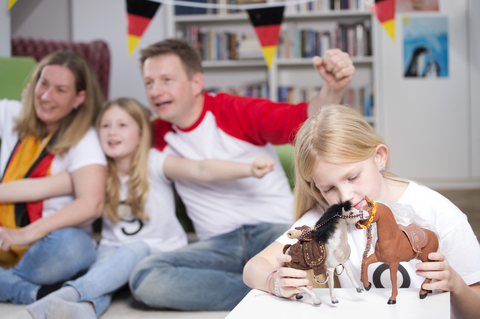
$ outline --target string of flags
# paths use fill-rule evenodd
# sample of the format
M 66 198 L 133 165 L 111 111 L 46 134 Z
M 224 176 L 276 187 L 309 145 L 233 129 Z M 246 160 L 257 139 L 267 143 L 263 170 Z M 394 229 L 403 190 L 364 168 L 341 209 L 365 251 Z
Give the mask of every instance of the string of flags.
M 131 56 L 148 26 L 162 3 L 185 6 L 209 8 L 217 8 L 226 7 L 246 10 L 262 48 L 263 53 L 268 69 L 271 66 L 278 44 L 285 6 L 290 5 L 295 5 L 302 3 L 310 2 L 313 0 L 289 0 L 281 2 L 267 3 L 248 3 L 240 5 L 228 5 L 194 2 L 179 0 L 126 0 L 127 18 L 127 36 L 128 56 Z M 390 37 L 395 41 L 395 0 L 365 0 L 368 6 L 373 15 L 375 15 Z M 8 0 L 8 11 L 18 1 L 16 0 Z

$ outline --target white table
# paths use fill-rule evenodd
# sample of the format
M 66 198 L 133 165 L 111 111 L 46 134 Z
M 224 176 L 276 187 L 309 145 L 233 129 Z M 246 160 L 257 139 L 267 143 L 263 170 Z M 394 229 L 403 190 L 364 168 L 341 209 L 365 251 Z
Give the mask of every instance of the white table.
M 373 288 L 367 292 L 357 293 L 354 288 L 336 288 L 335 294 L 340 303 L 333 305 L 331 301 L 328 289 L 314 289 L 315 293 L 322 302 L 321 306 L 314 306 L 310 297 L 305 294 L 301 300 L 279 298 L 259 290 L 253 289 L 232 311 L 225 319 L 245 318 L 249 319 L 260 318 L 272 318 L 276 319 L 285 318 L 333 318 L 337 319 L 346 318 L 352 319 L 363 318 L 384 318 L 413 319 L 418 318 L 429 319 L 450 318 L 450 293 L 435 292 L 430 294 L 423 300 L 419 299 L 419 289 L 399 289 L 396 305 L 387 305 L 391 292 L 391 288 L 381 289 Z

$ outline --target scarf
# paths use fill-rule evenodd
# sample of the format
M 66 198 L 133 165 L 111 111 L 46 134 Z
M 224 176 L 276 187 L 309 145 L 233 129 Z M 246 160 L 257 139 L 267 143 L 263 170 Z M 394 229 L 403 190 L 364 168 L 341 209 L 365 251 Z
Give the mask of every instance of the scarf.
M 5 183 L 24 178 L 31 178 L 42 177 L 50 175 L 50 169 L 54 154 L 50 154 L 47 150 L 47 147 L 53 144 L 56 136 L 53 131 L 42 141 L 33 136 L 28 136 L 22 140 L 18 141 L 11 155 L 6 167 L 1 183 Z M 10 228 L 16 229 L 27 226 L 42 217 L 43 205 L 43 199 L 42 201 L 26 203 L 0 203 L 0 226 Z M 12 246 L 9 252 L 0 250 L 0 266 L 5 267 L 13 267 L 21 258 L 30 245 L 24 245 L 22 246 Z

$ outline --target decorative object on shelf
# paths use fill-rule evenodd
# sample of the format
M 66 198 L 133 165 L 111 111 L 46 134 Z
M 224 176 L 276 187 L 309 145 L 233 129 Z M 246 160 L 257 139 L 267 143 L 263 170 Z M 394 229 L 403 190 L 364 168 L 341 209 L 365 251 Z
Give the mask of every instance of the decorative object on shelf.
M 286 235 L 290 238 L 298 238 L 298 242 L 292 245 L 285 245 L 283 251 L 292 257 L 292 261 L 287 266 L 297 269 L 306 270 L 313 269 L 314 274 L 313 279 L 317 281 L 316 277 L 322 274 L 326 274 L 332 303 L 334 304 L 339 302 L 334 293 L 334 278 L 333 276 L 337 266 L 341 265 L 354 286 L 359 293 L 363 290 L 354 279 L 350 267 L 349 259 L 351 251 L 347 239 L 347 226 L 367 217 L 369 215 L 361 213 L 350 205 L 352 204 L 348 201 L 344 203 L 332 205 L 327 210 L 316 223 L 315 227 L 304 226 L 298 227 L 294 230 L 290 230 Z M 297 288 L 307 294 L 312 298 L 314 305 L 320 305 L 321 301 L 317 297 L 314 292 L 302 286 Z
M 162 3 L 145 0 L 126 0 L 127 10 L 127 25 L 128 33 L 127 37 L 128 49 L 128 56 L 131 56 L 134 50 L 151 21 L 161 4 Z
M 371 11 L 378 19 L 388 34 L 389 34 L 393 41 L 395 41 L 395 0 L 375 0 L 375 3 L 370 5 L 369 8 Z
M 261 45 L 265 60 L 269 69 L 270 69 L 273 59 L 275 55 L 279 38 L 281 25 L 283 20 L 284 6 L 266 8 L 252 9 L 247 10 L 251 22 L 257 35 L 258 40 Z
M 401 261 L 409 261 L 416 258 L 424 262 L 428 261 L 428 257 L 429 253 L 438 251 L 439 243 L 437 236 L 433 231 L 420 227 L 415 224 L 404 226 L 397 223 L 392 212 L 388 206 L 365 197 L 367 204 L 362 209 L 368 212 L 369 218 L 358 222 L 356 228 L 365 228 L 376 222 L 377 236 L 377 240 L 375 246 L 375 252 L 362 260 L 362 280 L 365 290 L 370 290 L 371 284 L 368 280 L 368 266 L 373 263 L 382 262 L 389 266 L 392 289 L 392 293 L 387 303 L 390 304 L 396 304 L 396 296 L 398 295 L 397 280 L 397 272 Z M 430 283 L 431 279 L 426 278 L 421 286 L 419 295 L 421 300 L 426 297 L 428 292 L 422 288 L 424 284 Z M 368 254 L 367 248 L 364 256 Z

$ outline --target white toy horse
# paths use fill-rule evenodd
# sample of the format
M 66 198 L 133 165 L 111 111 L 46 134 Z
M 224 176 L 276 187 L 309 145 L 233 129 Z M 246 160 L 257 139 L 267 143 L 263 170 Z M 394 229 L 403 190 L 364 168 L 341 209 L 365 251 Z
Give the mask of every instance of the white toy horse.
M 314 279 L 319 283 L 315 276 L 326 273 L 332 303 L 334 304 L 339 302 L 334 293 L 334 273 L 337 266 L 342 265 L 351 281 L 353 285 L 359 293 L 363 290 L 355 280 L 352 274 L 349 261 L 351 250 L 347 240 L 347 225 L 353 224 L 362 219 L 368 218 L 368 214 L 363 214 L 351 206 L 349 201 L 344 203 L 333 205 L 329 208 L 316 223 L 315 227 L 303 226 L 290 231 L 287 234 L 289 238 L 297 238 L 298 242 L 293 245 L 285 245 L 284 249 L 284 253 L 292 256 L 292 260 L 287 266 L 297 269 L 306 270 L 313 269 L 314 273 Z M 303 291 L 311 297 L 315 305 L 320 305 L 321 301 L 317 297 L 314 292 L 304 287 L 296 287 L 300 290 Z

